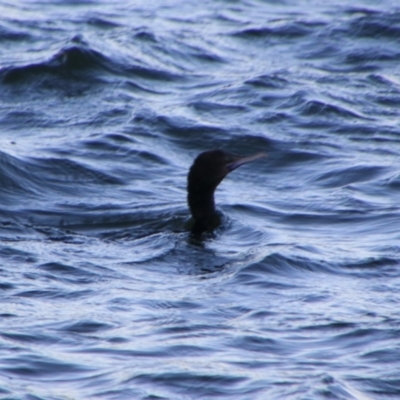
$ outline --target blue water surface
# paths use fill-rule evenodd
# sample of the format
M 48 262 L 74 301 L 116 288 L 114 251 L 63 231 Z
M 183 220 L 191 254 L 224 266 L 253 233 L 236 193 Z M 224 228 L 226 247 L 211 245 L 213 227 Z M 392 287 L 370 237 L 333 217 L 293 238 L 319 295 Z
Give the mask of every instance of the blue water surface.
M 0 398 L 12 400 L 121 399 L 232 399 L 245 400 L 400 399 L 400 167 L 400 7 L 397 1 L 291 0 L 122 1 L 88 0 L 0 0 Z M 216 200 L 224 223 L 213 233 L 195 239 L 187 229 L 186 173 L 196 155 L 213 147 L 244 155 L 265 151 L 269 157 L 241 167 L 226 178 L 216 191 Z

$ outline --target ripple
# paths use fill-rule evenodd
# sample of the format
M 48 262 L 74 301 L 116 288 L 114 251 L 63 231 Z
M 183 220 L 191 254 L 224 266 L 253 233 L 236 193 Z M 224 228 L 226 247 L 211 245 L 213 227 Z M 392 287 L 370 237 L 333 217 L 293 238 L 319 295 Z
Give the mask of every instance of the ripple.
M 241 37 L 250 39 L 255 38 L 260 38 L 264 39 L 272 37 L 275 37 L 283 39 L 294 39 L 301 38 L 308 35 L 312 32 L 312 28 L 321 26 L 319 23 L 308 23 L 304 21 L 297 21 L 284 24 L 276 26 L 272 22 L 270 27 L 255 27 L 247 28 L 235 33 L 235 35 Z
M 283 356 L 287 356 L 293 354 L 297 350 L 287 342 L 279 341 L 264 337 L 256 336 L 246 336 L 236 339 L 233 343 L 229 344 L 234 347 L 245 349 L 248 351 L 259 353 L 270 353 L 276 355 Z
M 129 379 L 126 383 L 145 384 L 149 384 L 158 386 L 178 389 L 184 394 L 192 393 L 193 387 L 200 396 L 218 396 L 236 393 L 237 394 L 246 394 L 238 386 L 245 381 L 245 378 L 239 376 L 200 374 L 194 374 L 182 372 L 180 373 L 169 373 L 152 374 L 147 374 L 143 373 Z
M 42 379 L 46 377 L 57 376 L 64 373 L 68 375 L 86 373 L 91 370 L 80 365 L 54 360 L 50 358 L 30 355 L 16 357 L 3 359 L 3 367 L 1 365 L 0 368 L 6 376 L 15 377 L 22 379 L 30 378 L 31 379 Z M 8 367 L 4 365 L 4 364 L 13 365 Z
M 61 192 L 70 191 L 71 189 L 67 187 L 67 182 L 73 182 L 80 185 L 95 184 L 122 184 L 121 180 L 109 174 L 97 171 L 93 168 L 68 159 L 52 158 L 39 158 L 27 160 L 21 160 L 4 153 L 0 153 L 0 181 L 8 194 L 12 196 L 17 190 L 24 193 L 39 195 L 53 191 Z
M 363 38 L 371 38 L 377 40 L 384 39 L 382 38 L 397 40 L 400 34 L 400 16 L 399 12 L 367 12 L 367 15 L 359 17 L 351 21 L 349 29 L 350 29 L 350 33 L 356 37 Z
M 58 281 L 65 282 L 82 284 L 86 284 L 90 283 L 94 281 L 98 278 L 97 274 L 92 273 L 81 268 L 74 267 L 54 262 L 44 264 L 40 265 L 36 268 L 45 272 L 46 272 L 46 277 Z
M 364 118 L 355 112 L 340 106 L 327 103 L 321 101 L 313 100 L 308 100 L 305 104 L 298 108 L 299 114 L 306 116 L 314 116 L 314 115 L 327 117 L 331 116 L 347 118 Z
M 94 321 L 78 321 L 80 322 L 75 322 L 69 325 L 64 327 L 60 330 L 73 333 L 86 334 L 91 334 L 111 329 L 113 327 L 110 325 Z
M 327 172 L 320 175 L 313 180 L 324 187 L 334 188 L 332 187 L 342 187 L 351 184 L 369 181 L 374 180 L 378 177 L 382 176 L 386 170 L 385 168 L 377 166 L 368 166 L 359 166 L 349 167 L 332 171 Z
M 260 262 L 250 263 L 240 270 L 235 278 L 240 284 L 259 286 L 262 286 L 266 288 L 272 288 L 289 289 L 297 287 L 298 284 L 294 281 L 291 283 L 276 282 L 273 278 L 274 275 L 288 275 L 294 278 L 297 275 L 307 271 L 316 272 L 329 271 L 327 263 L 318 263 L 307 258 L 297 257 L 287 257 L 278 253 L 266 255 Z M 269 279 L 264 278 L 269 275 Z
M 250 79 L 245 82 L 246 84 L 251 85 L 258 88 L 279 89 L 281 89 L 287 86 L 289 82 L 284 78 L 278 75 L 263 75 Z
M 31 290 L 20 292 L 15 294 L 15 296 L 19 297 L 39 299 L 74 299 L 85 298 L 90 297 L 92 293 L 90 290 L 70 291 L 54 290 L 51 289 L 47 290 Z

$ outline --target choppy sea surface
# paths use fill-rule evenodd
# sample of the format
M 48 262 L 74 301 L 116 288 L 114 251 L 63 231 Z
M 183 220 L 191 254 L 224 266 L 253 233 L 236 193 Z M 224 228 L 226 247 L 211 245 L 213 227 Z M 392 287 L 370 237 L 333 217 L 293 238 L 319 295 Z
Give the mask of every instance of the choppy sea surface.
M 9 400 L 114 399 L 270 399 L 400 399 L 400 6 L 397 1 L 291 0 L 122 1 L 84 0 L 68 1 L 0 0 L 0 398 Z M 216 200 L 225 222 L 213 233 L 194 239 L 187 230 L 186 174 L 196 154 L 215 147 L 246 156 L 264 150 L 270 156 L 234 171 L 217 189 Z

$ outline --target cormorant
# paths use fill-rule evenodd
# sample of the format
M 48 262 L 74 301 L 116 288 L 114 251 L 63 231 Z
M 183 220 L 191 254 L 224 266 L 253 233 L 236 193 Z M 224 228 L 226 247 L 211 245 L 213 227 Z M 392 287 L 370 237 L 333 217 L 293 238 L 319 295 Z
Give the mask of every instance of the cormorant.
M 192 233 L 201 233 L 205 231 L 212 231 L 219 223 L 219 216 L 215 209 L 214 196 L 214 191 L 227 174 L 242 165 L 249 162 L 266 156 L 266 153 L 260 153 L 247 157 L 243 157 L 231 154 L 219 149 L 204 152 L 198 155 L 190 169 L 188 174 L 187 193 L 188 191 L 187 200 L 194 221 L 194 225 L 192 229 Z

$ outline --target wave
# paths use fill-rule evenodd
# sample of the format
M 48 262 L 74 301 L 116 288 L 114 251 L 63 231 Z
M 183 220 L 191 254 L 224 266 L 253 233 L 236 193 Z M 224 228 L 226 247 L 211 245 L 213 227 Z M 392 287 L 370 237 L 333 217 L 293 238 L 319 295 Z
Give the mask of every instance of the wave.
M 247 39 L 266 39 L 271 38 L 288 39 L 292 39 L 303 38 L 303 37 L 311 34 L 316 29 L 320 29 L 324 24 L 321 22 L 293 21 L 289 22 L 289 23 L 277 25 L 276 21 L 271 21 L 270 26 L 252 27 L 243 29 L 234 33 L 234 37 L 235 36 Z
M 0 72 L 0 79 L 3 84 L 9 85 L 29 81 L 53 77 L 54 78 L 60 78 L 64 80 L 74 80 L 85 75 L 85 78 L 90 78 L 94 81 L 96 80 L 92 73 L 99 69 L 105 69 L 108 61 L 106 57 L 99 52 L 83 45 L 74 45 L 62 49 L 49 60 L 38 63 L 26 64 L 28 65 L 3 68 Z M 84 74 L 86 72 L 91 72 L 91 74 Z
M 257 76 L 246 81 L 245 84 L 251 85 L 257 88 L 276 89 L 281 89 L 285 87 L 289 84 L 289 81 L 283 77 L 276 74 L 265 74 L 263 75 Z
M 323 187 L 333 188 L 338 187 L 343 187 L 352 184 L 370 181 L 371 180 L 375 180 L 380 177 L 382 177 L 387 170 L 385 167 L 377 166 L 362 165 L 358 166 L 352 166 L 344 168 L 339 168 L 326 172 L 322 172 L 313 180 L 318 184 Z
M 108 76 L 114 75 L 119 76 L 123 76 L 129 81 L 129 79 L 141 79 L 153 81 L 174 81 L 182 79 L 182 76 L 171 72 L 166 69 L 159 69 L 149 66 L 120 61 L 114 58 L 112 58 L 93 48 L 88 44 L 79 35 L 71 40 L 71 44 L 63 48 L 47 60 L 42 61 L 38 63 L 32 63 L 21 66 L 11 66 L 0 69 L 0 82 L 4 85 L 15 85 L 25 83 L 31 83 L 48 88 L 57 87 L 57 81 L 63 82 L 86 83 L 94 84 L 105 82 Z M 140 87 L 142 86 L 136 82 L 134 83 Z
M 21 31 L 13 30 L 3 25 L 0 25 L 0 39 L 3 43 L 8 41 L 11 42 L 21 42 L 30 40 L 32 37 L 32 35 L 24 31 Z
M 39 194 L 48 189 L 52 190 L 56 189 L 69 191 L 68 183 L 72 181 L 75 185 L 100 184 L 98 185 L 111 184 L 122 184 L 123 182 L 116 177 L 93 168 L 68 159 L 50 158 L 33 158 L 26 160 L 22 160 L 6 153 L 0 151 L 0 181 L 3 190 L 10 192 L 17 191 L 25 193 L 35 193 Z
M 249 262 L 237 269 L 229 283 L 240 286 L 253 286 L 267 289 L 288 290 L 302 288 L 304 284 L 303 279 L 309 274 L 322 274 L 346 276 L 351 275 L 366 279 L 373 277 L 389 277 L 396 274 L 396 270 L 399 265 L 399 260 L 395 257 L 373 257 L 359 258 L 355 260 L 336 260 L 319 259 L 320 254 L 296 255 L 291 250 L 291 254 L 280 252 L 274 252 L 263 257 L 259 260 L 254 262 Z
M 359 38 L 370 38 L 375 40 L 386 39 L 392 39 L 397 41 L 400 35 L 400 12 L 396 11 L 392 12 L 383 12 L 365 9 L 358 9 L 357 8 L 348 10 L 348 13 L 359 15 L 360 14 L 365 14 L 356 18 L 350 22 L 348 34 L 351 36 Z

